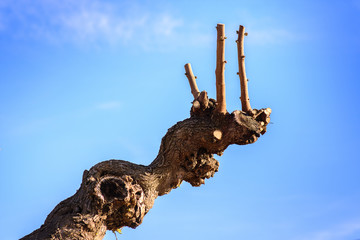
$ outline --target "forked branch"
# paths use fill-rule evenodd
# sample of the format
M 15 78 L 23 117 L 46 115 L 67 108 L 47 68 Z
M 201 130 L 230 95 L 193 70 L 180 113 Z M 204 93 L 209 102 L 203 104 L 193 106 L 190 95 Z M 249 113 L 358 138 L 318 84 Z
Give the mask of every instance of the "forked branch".
M 223 24 L 217 24 L 217 43 L 216 64 L 216 68 L 215 72 L 216 76 L 216 87 L 217 97 L 216 95 L 217 104 L 216 111 L 220 113 L 226 114 L 226 110 L 225 85 L 225 75 L 224 77 L 225 65 L 226 61 L 225 60 L 225 25 Z
M 240 25 L 238 33 L 237 47 L 238 51 L 238 58 L 239 70 L 238 74 L 240 79 L 241 93 L 241 98 L 240 96 L 242 107 L 242 111 L 249 112 L 253 109 L 251 107 L 250 105 L 250 101 L 248 91 L 248 83 L 247 85 L 248 80 L 246 76 L 245 65 L 244 43 L 244 36 L 248 34 L 246 33 L 245 32 L 245 27 L 241 25 Z

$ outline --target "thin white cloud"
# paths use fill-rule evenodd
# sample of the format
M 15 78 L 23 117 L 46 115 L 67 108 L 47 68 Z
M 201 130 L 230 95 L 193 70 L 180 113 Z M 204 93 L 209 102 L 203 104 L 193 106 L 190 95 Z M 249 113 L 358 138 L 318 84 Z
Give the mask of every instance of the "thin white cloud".
M 325 230 L 322 230 L 311 234 L 305 237 L 298 238 L 295 240 L 332 240 L 349 239 L 354 234 L 358 234 L 356 235 L 360 237 L 360 220 L 356 220 L 358 221 L 354 221 L 343 223 Z
M 183 25 L 183 21 L 179 19 L 174 19 L 172 16 L 168 15 L 162 15 L 157 22 L 156 26 L 159 26 L 154 29 L 156 33 L 165 36 L 169 36 L 173 34 L 176 28 L 181 26 Z
M 238 14 L 242 16 L 243 21 L 239 21 L 246 27 L 246 32 L 248 32 L 248 36 L 246 38 L 246 44 L 255 45 L 269 45 L 286 44 L 306 40 L 310 39 L 306 32 L 302 32 L 292 24 L 285 23 L 283 22 L 279 22 L 277 17 L 270 15 L 260 15 L 255 16 L 253 11 L 249 11 L 245 9 L 241 9 Z M 237 38 L 237 34 L 234 31 L 229 34 L 229 37 L 234 39 Z M 235 25 L 230 27 L 233 29 L 238 29 L 239 25 Z
M 82 43 L 96 41 L 105 41 L 113 44 L 120 43 L 125 43 L 133 39 L 135 33 L 145 26 L 147 19 L 146 14 L 141 14 L 141 16 L 136 16 L 136 14 L 130 14 L 133 16 L 122 16 L 114 11 L 112 6 L 104 6 L 98 3 L 92 7 L 91 5 L 78 7 L 77 11 L 65 11 L 56 17 L 56 21 L 60 28 L 59 33 L 64 35 L 65 41 L 73 41 Z
M 297 36 L 293 33 L 287 30 L 283 29 L 271 29 L 259 30 L 255 29 L 249 33 L 248 38 L 250 43 L 258 45 L 275 44 L 280 44 L 286 42 L 293 41 L 297 39 Z
M 255 26 L 250 26 L 252 27 L 247 27 L 246 30 L 248 32 L 248 36 L 246 38 L 246 44 L 255 45 L 273 45 L 291 43 L 296 41 L 300 41 L 306 39 L 305 35 L 301 35 L 297 34 L 290 30 L 288 30 L 284 28 L 277 28 L 269 27 L 264 29 L 264 28 L 260 29 Z M 237 39 L 237 35 L 234 31 L 227 34 L 229 39 Z
M 136 1 L 130 3 L 126 2 L 109 3 L 97 0 L 78 0 L 76 1 L 64 0 L 60 2 L 52 0 L 47 1 L 43 0 L 35 0 L 31 1 L 19 0 L 14 3 L 13 1 L 3 0 L 6 2 L 5 7 L 0 8 L 0 21 L 2 16 L 7 10 L 8 25 L 13 27 L 7 34 L 25 38 L 31 37 L 38 40 L 62 44 L 63 43 L 70 43 L 79 45 L 98 44 L 124 45 L 129 46 L 142 46 L 144 49 L 173 48 L 186 43 L 190 45 L 200 45 L 205 42 L 189 41 L 181 32 L 185 25 L 183 19 L 175 16 L 169 12 L 159 12 L 151 11 L 141 7 Z M 191 36 L 207 41 L 208 36 L 195 29 Z
M 7 0 L 2 0 L 0 6 L 0 33 L 12 35 L 18 38 L 31 38 L 56 44 L 62 44 L 66 43 L 75 44 L 79 46 L 98 45 L 126 46 L 141 47 L 147 50 L 165 50 L 188 46 L 208 46 L 213 41 L 214 35 L 205 32 L 202 26 L 193 22 L 189 22 L 168 10 L 156 11 L 140 4 L 135 1 L 128 1 L 108 2 L 97 0 L 65 0 L 61 1 L 51 0 L 34 0 L 30 1 L 22 0 L 13 1 Z M 249 44 L 256 45 L 281 44 L 305 39 L 298 33 L 278 24 L 271 18 L 267 17 L 255 18 L 243 10 L 242 14 L 247 22 Z M 228 39 L 236 39 L 234 31 L 229 34 Z
M 108 101 L 110 102 L 106 102 L 98 104 L 96 106 L 97 109 L 106 110 L 110 110 L 119 109 L 122 105 L 122 103 L 118 101 Z

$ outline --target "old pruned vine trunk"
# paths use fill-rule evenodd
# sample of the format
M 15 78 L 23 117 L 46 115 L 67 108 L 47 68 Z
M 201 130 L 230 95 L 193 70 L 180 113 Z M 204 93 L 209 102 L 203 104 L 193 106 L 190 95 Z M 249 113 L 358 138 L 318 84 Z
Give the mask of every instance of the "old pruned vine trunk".
M 145 215 L 152 207 L 157 197 L 168 193 L 185 181 L 189 182 L 192 186 L 200 186 L 206 179 L 211 177 L 218 171 L 219 163 L 214 157 L 214 153 L 220 155 L 231 144 L 245 145 L 255 142 L 261 134 L 266 133 L 266 127 L 270 120 L 271 109 L 251 109 L 248 98 L 242 98 L 243 111 L 236 110 L 231 113 L 226 111 L 224 72 L 224 56 L 225 33 L 223 24 L 218 24 L 216 85 L 217 89 L 217 100 L 209 99 L 205 91 L 199 92 L 190 64 L 184 65 L 194 99 L 189 118 L 179 122 L 170 128 L 162 140 L 158 154 L 154 161 L 148 166 L 134 164 L 130 162 L 119 160 L 110 160 L 98 163 L 89 170 L 84 170 L 81 186 L 73 196 L 59 203 L 49 215 L 41 227 L 22 239 L 103 239 L 107 230 L 116 230 L 125 226 L 135 228 L 141 224 Z M 245 73 L 244 64 L 239 64 L 241 75 Z M 247 87 L 242 79 L 241 84 L 242 89 Z M 238 34 L 244 34 L 242 30 Z

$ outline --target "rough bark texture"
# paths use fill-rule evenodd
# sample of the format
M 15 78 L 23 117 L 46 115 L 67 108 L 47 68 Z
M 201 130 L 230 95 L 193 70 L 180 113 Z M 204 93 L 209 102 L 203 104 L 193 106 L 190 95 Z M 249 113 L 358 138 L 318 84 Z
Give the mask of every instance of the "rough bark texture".
M 144 216 L 152 208 L 154 201 L 157 197 L 168 193 L 173 189 L 178 187 L 184 179 L 193 186 L 201 186 L 206 178 L 210 178 L 218 171 L 219 163 L 212 155 L 216 154 L 220 155 L 231 144 L 243 145 L 255 142 L 260 135 L 266 132 L 266 120 L 271 113 L 270 109 L 254 110 L 255 114 L 250 116 L 241 111 L 235 111 L 230 114 L 220 114 L 215 111 L 216 101 L 212 99 L 200 102 L 202 109 L 191 111 L 191 117 L 180 122 L 171 127 L 161 141 L 159 153 L 153 162 L 147 166 L 139 165 L 120 160 L 111 160 L 98 163 L 89 170 L 84 171 L 81 186 L 73 196 L 59 203 L 46 219 L 44 224 L 37 230 L 21 239 L 103 239 L 106 230 L 115 230 L 126 226 L 135 228 L 141 224 Z M 206 108 L 204 102 L 208 103 Z
M 84 171 L 81 186 L 74 195 L 59 203 L 49 215 L 41 227 L 22 239 L 81 239 L 94 240 L 101 239 L 105 236 L 106 230 L 116 230 L 125 226 L 135 228 L 141 224 L 145 215 L 152 207 L 157 197 L 168 193 L 173 189 L 178 187 L 183 181 L 187 181 L 193 186 L 199 186 L 204 183 L 205 179 L 212 177 L 218 170 L 219 162 L 214 158 L 214 154 L 221 155 L 226 148 L 232 144 L 244 145 L 254 143 L 260 135 L 266 133 L 266 127 L 270 120 L 271 108 L 248 111 L 235 111 L 231 113 L 226 112 L 224 80 L 222 76 L 219 86 L 217 77 L 217 98 L 221 103 L 220 112 L 218 103 L 213 99 L 209 99 L 205 91 L 199 92 L 190 65 L 185 66 L 194 99 L 190 113 L 190 117 L 177 123 L 170 128 L 162 140 L 158 154 L 154 161 L 148 166 L 134 164 L 123 160 L 110 160 L 98 163 L 89 170 Z M 220 62 L 219 73 L 223 74 L 223 55 Z M 218 29 L 220 36 L 224 36 L 224 31 Z

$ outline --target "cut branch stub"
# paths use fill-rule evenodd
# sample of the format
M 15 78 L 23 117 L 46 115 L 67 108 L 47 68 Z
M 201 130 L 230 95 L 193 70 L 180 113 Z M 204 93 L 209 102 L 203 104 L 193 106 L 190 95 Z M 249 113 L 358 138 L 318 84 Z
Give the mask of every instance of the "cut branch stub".
M 216 64 L 216 68 L 215 72 L 216 76 L 216 87 L 217 97 L 216 95 L 217 104 L 216 111 L 220 113 L 226 114 L 226 110 L 225 79 L 224 73 L 225 69 L 225 38 L 226 40 L 225 33 L 225 25 L 223 24 L 217 24 L 217 43 Z
M 240 25 L 238 33 L 237 47 L 238 51 L 239 76 L 240 80 L 241 92 L 241 96 L 240 98 L 242 106 L 242 110 L 246 112 L 251 112 L 252 109 L 250 105 L 250 101 L 248 91 L 247 80 L 245 68 L 245 64 L 244 45 L 244 36 L 248 34 L 246 33 L 245 32 L 245 27 L 241 25 Z
M 193 73 L 190 62 L 184 65 L 185 70 L 185 74 L 187 77 L 191 88 L 191 92 L 194 97 L 195 101 L 196 100 L 200 93 L 198 87 L 197 88 L 196 78 Z

